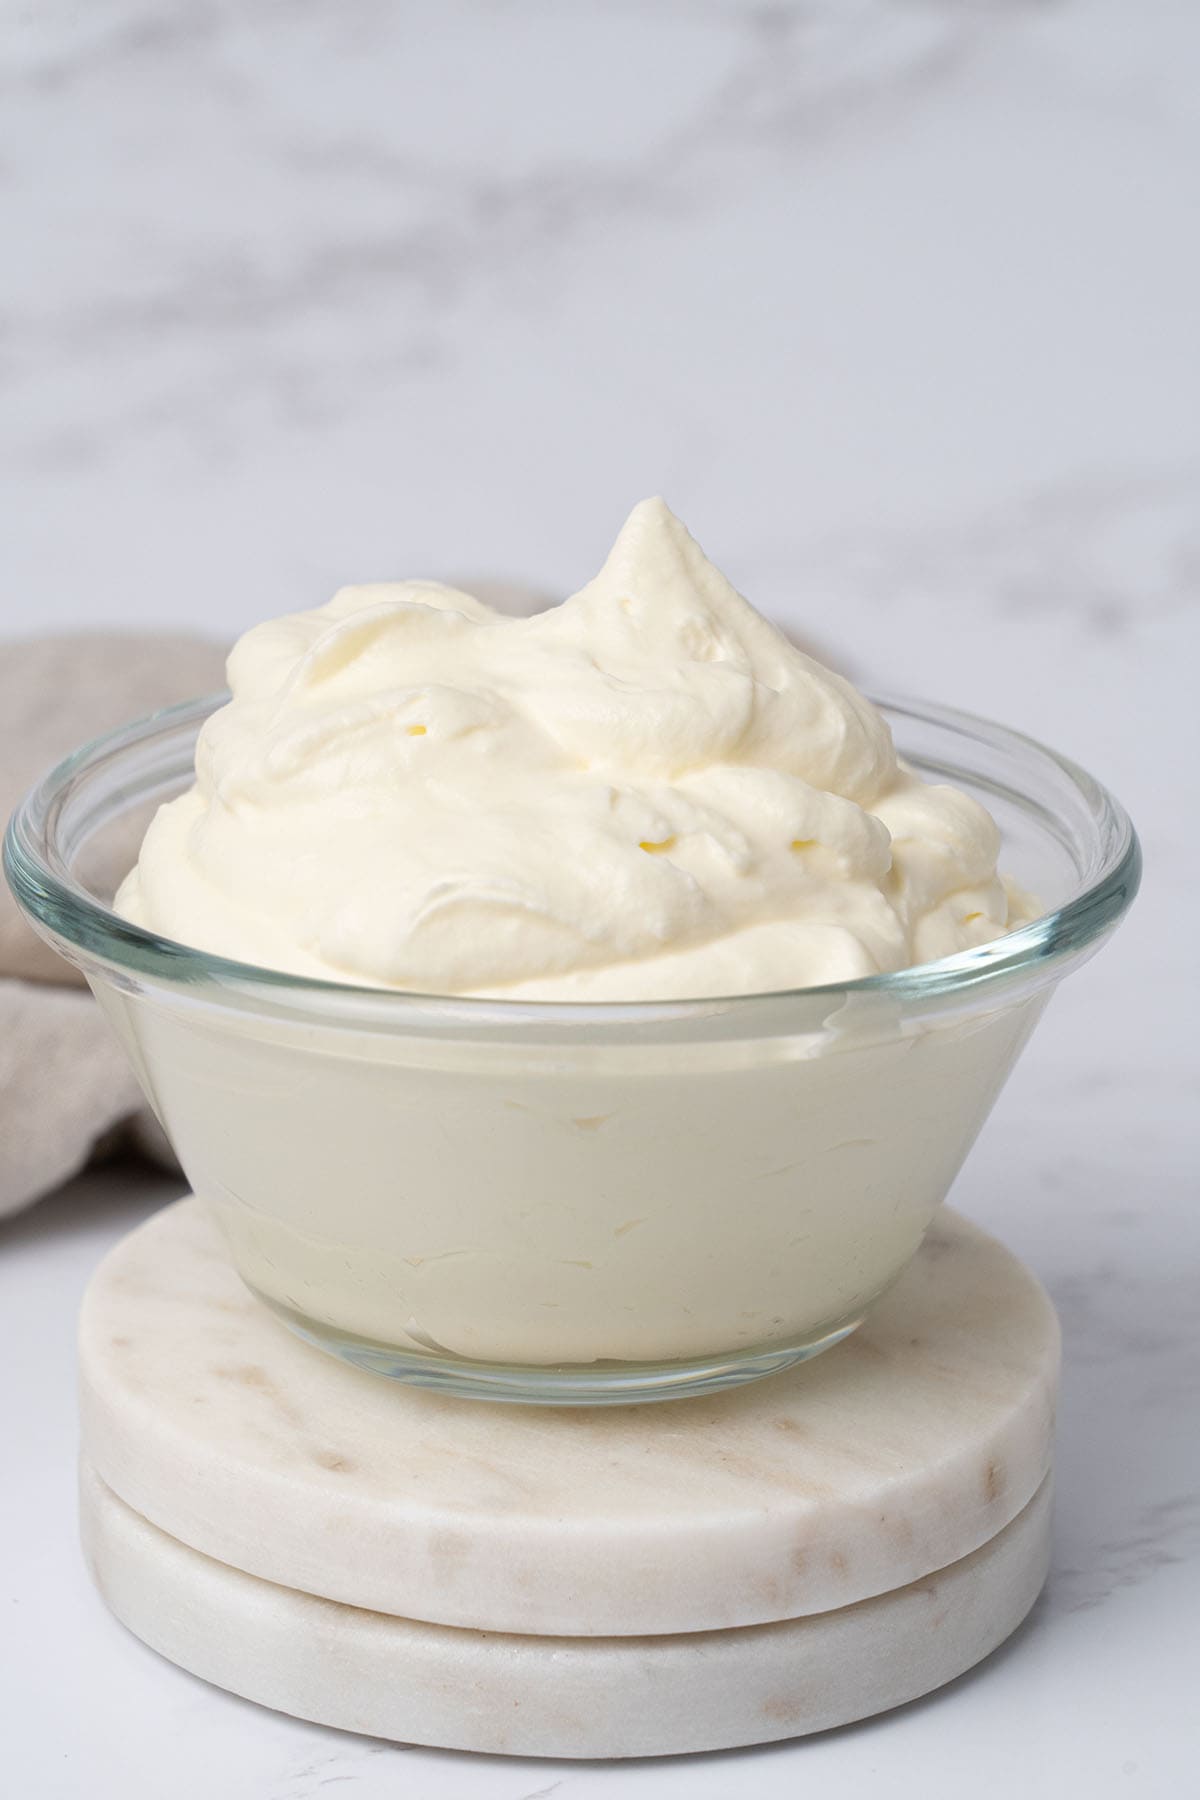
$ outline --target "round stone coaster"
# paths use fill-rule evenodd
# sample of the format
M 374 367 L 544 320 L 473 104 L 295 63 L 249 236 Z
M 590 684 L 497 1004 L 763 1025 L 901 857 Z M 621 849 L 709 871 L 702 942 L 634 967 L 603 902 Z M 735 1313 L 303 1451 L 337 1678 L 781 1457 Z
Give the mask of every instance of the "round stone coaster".
M 80 1322 L 84 1457 L 111 1493 L 102 1533 L 92 1501 L 92 1537 L 111 1545 L 124 1596 L 144 1555 L 148 1584 L 193 1590 L 191 1626 L 205 1659 L 177 1658 L 217 1681 L 310 1717 L 351 1724 L 349 1695 L 321 1706 L 312 1687 L 320 1657 L 295 1643 L 280 1666 L 296 1670 L 296 1694 L 255 1670 L 234 1619 L 261 1618 L 263 1645 L 285 1640 L 295 1620 L 335 1622 L 360 1664 L 377 1642 L 393 1681 L 411 1645 L 429 1646 L 414 1693 L 455 1650 L 495 1696 L 515 1669 L 545 1669 L 549 1651 L 507 1646 L 483 1672 L 491 1639 L 422 1633 L 414 1621 L 481 1632 L 578 1639 L 723 1632 L 840 1610 L 855 1635 L 875 1616 L 897 1620 L 888 1655 L 910 1656 L 913 1609 L 935 1570 L 939 1620 L 950 1592 L 974 1595 L 962 1618 L 906 1668 L 886 1666 L 859 1634 L 840 1678 L 829 1675 L 778 1711 L 710 1728 L 730 1743 L 818 1728 L 924 1692 L 987 1653 L 1026 1610 L 1044 1551 L 1043 1511 L 1027 1511 L 1049 1470 L 1059 1343 L 1053 1309 L 1033 1277 L 1001 1246 L 962 1220 L 943 1212 L 909 1269 L 856 1334 L 818 1359 L 738 1390 L 643 1407 L 545 1410 L 463 1401 L 356 1371 L 297 1339 L 241 1286 L 201 1205 L 187 1200 L 157 1215 L 113 1250 L 91 1283 Z M 475 1742 L 484 1724 L 427 1727 L 377 1710 L 357 1728 L 446 1744 Z M 687 1645 L 653 1644 L 628 1653 L 680 1671 L 677 1680 L 725 1717 Z M 831 1697 L 857 1658 L 868 1657 L 874 1698 Z M 138 1604 L 112 1600 L 138 1634 L 175 1656 Z M 563 1708 L 587 1659 L 575 1644 L 561 1667 Z M 997 1576 L 1012 1543 L 1023 1547 L 1011 1596 Z M 761 1644 L 817 1642 L 792 1626 Z M 198 1612 L 210 1601 L 226 1622 L 210 1632 Z M 857 1604 L 885 1594 L 885 1611 L 862 1613 Z M 595 1667 L 608 1667 L 618 1650 L 597 1645 Z M 547 1677 L 543 1731 L 559 1676 Z M 617 1686 L 636 1714 L 635 1682 Z
M 464 1750 L 562 1758 L 647 1756 L 728 1748 L 809 1733 L 861 1719 L 930 1692 L 980 1661 L 1016 1628 L 1037 1597 L 1049 1562 L 1050 1480 L 994 1539 L 951 1567 L 888 1594 L 808 1618 L 723 1631 L 643 1638 L 514 1636 L 421 1623 L 342 1605 L 260 1580 L 191 1550 L 126 1507 L 85 1463 L 81 1476 L 84 1545 L 96 1584 L 110 1608 L 137 1636 L 177 1664 L 238 1695 L 319 1723 L 399 1741 Z

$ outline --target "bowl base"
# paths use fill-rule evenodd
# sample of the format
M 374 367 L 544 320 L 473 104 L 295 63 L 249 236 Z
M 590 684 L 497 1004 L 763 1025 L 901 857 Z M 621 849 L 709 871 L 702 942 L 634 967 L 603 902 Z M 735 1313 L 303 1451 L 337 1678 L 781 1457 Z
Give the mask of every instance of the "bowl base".
M 344 1332 L 283 1304 L 246 1282 L 250 1292 L 304 1341 L 363 1371 L 459 1398 L 544 1406 L 622 1406 L 719 1392 L 770 1376 L 817 1356 L 846 1339 L 862 1323 L 867 1307 L 799 1344 L 669 1362 L 600 1361 L 574 1365 L 540 1365 L 488 1363 L 399 1348 Z

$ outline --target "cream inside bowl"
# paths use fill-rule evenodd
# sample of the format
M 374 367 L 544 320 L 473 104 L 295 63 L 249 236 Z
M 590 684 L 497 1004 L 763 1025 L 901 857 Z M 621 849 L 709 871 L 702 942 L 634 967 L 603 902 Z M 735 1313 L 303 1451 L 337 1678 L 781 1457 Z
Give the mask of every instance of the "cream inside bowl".
M 647 584 L 630 546 L 538 636 L 506 640 L 454 599 L 345 601 L 332 621 L 299 614 L 284 669 L 277 634 L 234 652 L 234 705 L 199 700 L 88 745 L 47 777 L 11 822 L 4 852 L 13 890 L 38 929 L 85 973 L 247 1285 L 295 1329 L 360 1366 L 470 1395 L 547 1402 L 626 1402 L 732 1385 L 818 1352 L 851 1331 L 914 1253 L 1056 982 L 1100 944 L 1134 896 L 1138 843 L 1120 805 L 1079 768 L 1021 735 L 940 707 L 866 700 L 789 648 L 734 594 L 735 613 L 677 522 L 639 510 L 642 541 L 692 584 L 681 616 L 647 618 L 661 674 L 645 679 L 608 612 Z M 98 836 L 158 807 L 137 872 L 118 898 L 86 886 Z M 603 616 L 583 643 L 566 610 L 583 599 Z M 531 643 L 559 678 L 533 680 Z M 389 663 L 399 632 L 404 692 Z

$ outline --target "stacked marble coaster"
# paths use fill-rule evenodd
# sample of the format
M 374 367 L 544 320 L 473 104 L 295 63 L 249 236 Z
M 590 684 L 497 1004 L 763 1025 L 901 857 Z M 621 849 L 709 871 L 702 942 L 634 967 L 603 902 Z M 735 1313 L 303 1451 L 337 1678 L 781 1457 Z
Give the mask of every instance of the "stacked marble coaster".
M 81 1329 L 84 1542 L 95 1582 L 117 1618 L 166 1657 L 224 1688 L 304 1718 L 401 1741 L 519 1755 L 607 1758 L 695 1751 L 791 1737 L 858 1719 L 928 1693 L 979 1661 L 1011 1633 L 1033 1605 L 1048 1566 L 1058 1325 L 1042 1289 L 1008 1252 L 968 1223 L 944 1213 L 906 1274 L 856 1335 L 814 1362 L 727 1394 L 630 1408 L 542 1409 L 463 1402 L 354 1371 L 295 1338 L 242 1289 L 200 1204 L 187 1200 L 156 1216 L 109 1255 L 86 1296 Z

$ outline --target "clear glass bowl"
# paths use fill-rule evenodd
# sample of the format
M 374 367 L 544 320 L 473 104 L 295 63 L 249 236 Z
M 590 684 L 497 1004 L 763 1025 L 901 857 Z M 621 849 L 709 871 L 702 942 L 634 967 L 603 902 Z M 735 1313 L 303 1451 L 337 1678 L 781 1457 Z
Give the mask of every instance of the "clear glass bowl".
M 411 995 L 299 978 L 211 956 L 123 922 L 88 877 L 107 833 L 124 842 L 140 819 L 191 783 L 196 732 L 220 696 L 169 710 L 87 745 L 52 772 L 12 818 L 4 849 L 10 884 L 36 928 L 84 973 L 124 1046 L 194 1188 L 219 1222 L 233 1260 L 248 1286 L 295 1331 L 361 1368 L 463 1394 L 538 1403 L 628 1402 L 721 1388 L 779 1370 L 844 1338 L 911 1259 L 1054 985 L 1098 946 L 1132 901 L 1141 869 L 1137 840 L 1124 810 L 1081 769 L 1022 735 L 948 709 L 883 701 L 901 753 L 926 777 L 965 787 L 989 808 L 1004 833 L 1003 866 L 1049 907 L 1044 916 L 991 944 L 899 973 L 786 993 L 653 1004 L 534 1004 Z

